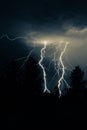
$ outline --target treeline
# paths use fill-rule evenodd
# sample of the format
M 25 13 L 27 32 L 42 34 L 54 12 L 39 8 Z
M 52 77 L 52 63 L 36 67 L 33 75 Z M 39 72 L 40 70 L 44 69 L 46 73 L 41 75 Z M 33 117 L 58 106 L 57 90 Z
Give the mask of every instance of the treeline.
M 2 73 L 0 77 L 0 86 L 1 110 L 0 115 L 1 113 L 1 119 L 3 123 L 3 126 L 8 127 L 9 128 L 29 128 L 29 127 L 33 129 L 35 125 L 35 127 L 41 129 L 40 125 L 41 127 L 42 125 L 43 129 L 48 128 L 53 126 L 54 129 L 59 128 L 60 123 L 68 122 L 72 120 L 72 118 L 75 122 L 75 120 L 84 119 L 87 115 L 87 87 L 87 82 L 84 78 L 84 73 L 80 67 L 76 66 L 72 71 L 70 77 L 69 75 L 70 85 L 70 89 L 67 89 L 67 93 L 60 98 L 59 97 L 59 92 L 57 87 L 54 88 L 54 91 L 49 94 L 47 93 L 43 94 L 43 82 L 42 71 L 35 60 L 31 57 L 29 59 L 24 65 L 16 61 L 12 61 L 5 69 Z
M 30 58 L 24 65 L 20 65 L 17 61 L 13 60 L 5 69 L 0 77 L 0 94 L 3 95 L 12 95 L 16 96 L 17 94 L 19 95 L 21 94 L 31 96 L 38 95 L 36 96 L 43 95 L 49 95 L 49 94 L 46 93 L 46 94 L 43 93 L 43 80 L 42 73 L 39 66 L 37 64 L 33 58 Z M 67 89 L 67 91 L 66 95 L 79 96 L 84 96 L 86 95 L 87 87 L 87 81 L 85 80 L 84 79 L 84 71 L 78 66 L 77 66 L 72 70 L 71 74 L 68 79 L 69 79 L 69 81 L 70 89 Z M 58 87 L 55 87 L 53 91 L 50 95 L 58 96 L 59 96 L 59 94 Z
M 42 71 L 41 69 L 33 58 L 31 57 L 26 63 L 22 65 L 16 61 L 14 60 L 8 65 L 0 76 L 0 94 L 6 96 L 13 96 L 20 95 L 24 94 L 28 96 L 33 96 L 37 95 L 38 96 L 43 96 L 48 95 L 50 94 L 45 93 L 44 95 L 43 90 L 43 82 Z M 67 89 L 67 93 L 65 95 L 73 96 L 77 96 L 81 97 L 82 96 L 86 96 L 87 86 L 87 82 L 84 78 L 84 71 L 78 66 L 77 66 L 72 70 L 71 74 L 68 79 L 69 79 L 69 81 L 70 89 Z M 53 90 L 50 95 L 55 96 L 59 97 L 59 93 L 57 85 Z

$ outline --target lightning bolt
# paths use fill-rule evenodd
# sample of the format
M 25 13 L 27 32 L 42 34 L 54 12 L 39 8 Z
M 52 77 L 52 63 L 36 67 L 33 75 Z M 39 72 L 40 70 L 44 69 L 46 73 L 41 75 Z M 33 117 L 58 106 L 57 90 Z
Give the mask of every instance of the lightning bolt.
M 39 65 L 41 68 L 43 72 L 43 76 L 44 84 L 44 94 L 46 92 L 50 93 L 50 91 L 47 87 L 47 85 L 46 74 L 45 69 L 42 63 L 45 56 L 45 52 L 47 44 L 48 43 L 44 42 L 44 46 L 41 50 L 40 53 L 41 55 L 40 56 Z
M 43 71 L 44 83 L 44 92 L 48 91 L 46 92 L 50 93 L 50 92 L 47 88 L 46 74 L 44 67 L 42 64 L 42 63 L 44 56 L 46 47 L 46 43 L 45 41 L 44 48 L 41 49 L 41 58 L 39 62 L 39 64 Z M 20 69 L 23 68 L 23 67 L 28 60 L 35 48 L 35 45 L 34 47 L 29 53 L 26 57 L 22 57 L 15 60 L 17 61 L 20 60 L 25 59 L 23 63 L 20 67 Z M 13 41 L 17 40 L 18 39 L 24 39 L 27 37 L 19 37 L 11 38 L 6 34 L 5 34 L 1 36 L 0 39 L 0 40 L 6 37 L 8 40 Z
M 63 82 L 64 81 L 69 88 L 69 86 L 67 82 L 64 78 L 65 72 L 65 67 L 63 61 L 63 56 L 66 51 L 67 47 L 69 43 L 67 41 L 63 50 L 60 55 L 59 60 L 60 65 L 62 70 L 62 73 L 60 79 L 58 81 L 58 86 L 59 92 L 59 96 L 60 98 L 62 93 L 61 90 L 61 86 Z
M 65 67 L 63 57 L 66 51 L 67 47 L 69 43 L 70 42 L 65 42 L 65 44 L 63 50 L 59 49 L 62 47 L 60 45 L 62 44 L 52 44 L 52 47 L 50 44 L 50 49 L 52 49 L 53 47 L 54 50 L 52 54 L 53 55 L 48 56 L 51 58 L 52 58 L 52 59 L 49 65 L 48 69 L 50 69 L 50 66 L 53 61 L 56 72 L 54 76 L 53 75 L 52 80 L 54 79 L 57 74 L 58 76 L 58 80 L 57 85 L 59 92 L 59 96 L 60 98 L 62 94 L 62 90 L 61 88 L 63 84 L 67 84 L 66 85 L 68 89 L 70 87 L 66 80 L 65 79 L 65 72 L 66 74 L 65 70 L 68 68 Z M 47 86 L 47 77 L 45 68 L 43 64 L 43 62 L 45 55 L 47 46 L 47 42 L 45 40 L 44 45 L 41 49 L 40 52 L 40 58 L 39 63 L 38 63 L 42 70 L 43 74 L 44 88 L 43 92 L 45 93 L 46 92 L 50 93 L 50 91 Z M 23 63 L 20 67 L 20 69 L 23 67 L 28 60 L 31 55 L 35 49 L 35 45 L 34 48 L 30 51 L 29 52 L 27 56 L 16 59 L 17 61 L 19 60 L 23 60 Z M 8 40 L 13 41 L 17 40 L 18 39 L 26 39 L 26 37 L 21 37 L 21 36 L 19 37 L 11 38 L 6 34 L 5 34 L 1 36 L 0 39 L 2 39 L 6 37 Z M 59 53 L 59 51 L 60 52 L 60 56 Z M 59 55 L 59 58 L 58 56 Z

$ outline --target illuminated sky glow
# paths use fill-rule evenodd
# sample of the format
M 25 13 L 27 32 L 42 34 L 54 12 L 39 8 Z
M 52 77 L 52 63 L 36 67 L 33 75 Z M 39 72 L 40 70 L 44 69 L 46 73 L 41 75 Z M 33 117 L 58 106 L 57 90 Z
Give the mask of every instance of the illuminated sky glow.
M 55 65 L 59 65 L 61 64 L 57 64 L 63 50 L 67 42 L 71 43 L 67 46 L 67 48 L 62 58 L 65 68 L 66 73 L 65 74 L 65 79 L 67 76 L 66 77 L 67 72 L 71 71 L 74 66 L 79 65 L 82 67 L 86 67 L 87 65 L 87 61 L 86 57 L 87 53 L 87 8 L 85 2 L 79 0 L 75 1 L 55 0 L 29 0 L 29 2 L 14 0 L 16 1 L 5 1 L 7 2 L 2 1 L 0 7 L 0 13 L 1 11 L 0 18 L 1 18 L 0 25 L 0 38 L 1 36 L 0 42 L 1 40 L 0 48 L 1 56 L 0 54 L 1 62 L 1 67 L 9 61 L 14 57 L 20 59 L 22 59 L 21 55 L 27 58 L 24 62 L 25 63 L 30 56 L 31 54 L 35 59 L 40 60 L 41 56 L 40 54 L 41 50 L 44 46 L 44 41 L 48 42 L 47 43 L 45 50 L 45 56 L 42 63 L 46 72 L 48 89 L 53 86 L 56 86 L 58 82 L 58 74 L 56 74 Z M 56 66 L 59 67 L 59 71 L 61 71 L 62 67 Z M 26 51 L 22 50 L 26 48 Z M 3 55 L 3 60 L 2 58 Z

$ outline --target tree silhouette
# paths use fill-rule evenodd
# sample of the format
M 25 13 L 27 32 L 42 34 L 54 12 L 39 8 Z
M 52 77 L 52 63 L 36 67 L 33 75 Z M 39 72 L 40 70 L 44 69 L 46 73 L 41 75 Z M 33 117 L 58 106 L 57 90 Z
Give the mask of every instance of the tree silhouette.
M 16 95 L 15 91 L 16 92 L 17 83 L 17 79 L 18 65 L 13 59 L 7 67 L 6 65 L 6 68 L 1 75 L 0 81 L 1 79 L 0 84 L 1 93 L 5 95 Z
M 42 81 L 40 74 L 40 72 L 36 62 L 33 58 L 31 58 L 26 62 L 25 67 L 25 69 L 24 76 L 25 74 L 24 79 L 24 86 L 26 89 L 26 93 L 27 91 L 31 94 L 29 95 L 41 95 L 42 93 L 42 89 L 41 85 Z
M 71 72 L 70 80 L 71 82 L 71 87 L 72 89 L 71 90 L 74 95 L 82 95 L 83 94 L 84 96 L 86 82 L 84 79 L 84 73 L 79 66 L 74 67 L 76 68 Z

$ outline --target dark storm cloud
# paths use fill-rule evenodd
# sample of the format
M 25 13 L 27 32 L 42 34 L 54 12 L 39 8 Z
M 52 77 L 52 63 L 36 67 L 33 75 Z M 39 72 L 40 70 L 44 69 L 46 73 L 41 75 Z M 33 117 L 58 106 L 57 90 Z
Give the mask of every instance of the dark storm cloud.
M 36 26 L 37 30 L 39 27 L 40 26 L 45 25 L 47 27 L 54 26 L 52 25 L 57 25 L 59 28 L 63 24 L 65 23 L 70 24 L 70 23 L 75 26 L 84 26 L 86 24 L 87 20 L 87 12 L 86 5 L 87 5 L 85 1 L 77 0 L 69 1 L 71 0 L 28 0 L 30 1 L 23 0 L 19 1 L 17 0 L 13 1 L 9 0 L 2 0 L 0 4 L 0 28 L 1 32 L 6 32 L 11 29 L 13 25 L 15 26 L 19 22 L 20 25 L 22 23 L 20 22 L 28 23 L 26 24 L 31 24 L 33 26 L 37 25 Z
M 7 34 L 11 37 L 20 36 L 26 36 L 28 33 L 30 37 L 29 38 L 29 39 L 31 43 L 32 39 L 37 37 L 37 34 L 39 37 L 48 36 L 53 36 L 62 35 L 71 37 L 73 35 L 73 37 L 77 29 L 77 31 L 77 33 L 79 32 L 78 30 L 81 29 L 87 28 L 86 25 L 87 27 L 87 3 L 83 0 L 84 1 L 78 0 L 27 0 L 29 1 L 25 0 L 2 0 L 4 1 L 0 1 L 0 36 L 3 34 Z M 8 50 L 9 55 L 11 55 L 11 52 L 5 41 L 5 44 L 3 41 L 3 53 L 0 55 L 5 55 L 4 50 Z M 18 48 L 21 48 L 21 43 L 19 47 L 16 46 L 14 50 L 14 53 L 16 53 Z M 0 40 L 0 48 L 2 48 L 2 45 Z M 75 43 L 79 43 L 77 39 Z M 76 33 L 76 37 L 78 35 L 79 38 L 79 34 L 77 34 Z M 19 53 L 22 50 L 18 50 Z M 86 32 L 84 32 L 85 34 L 86 36 Z M 82 33 L 81 36 L 83 35 Z

